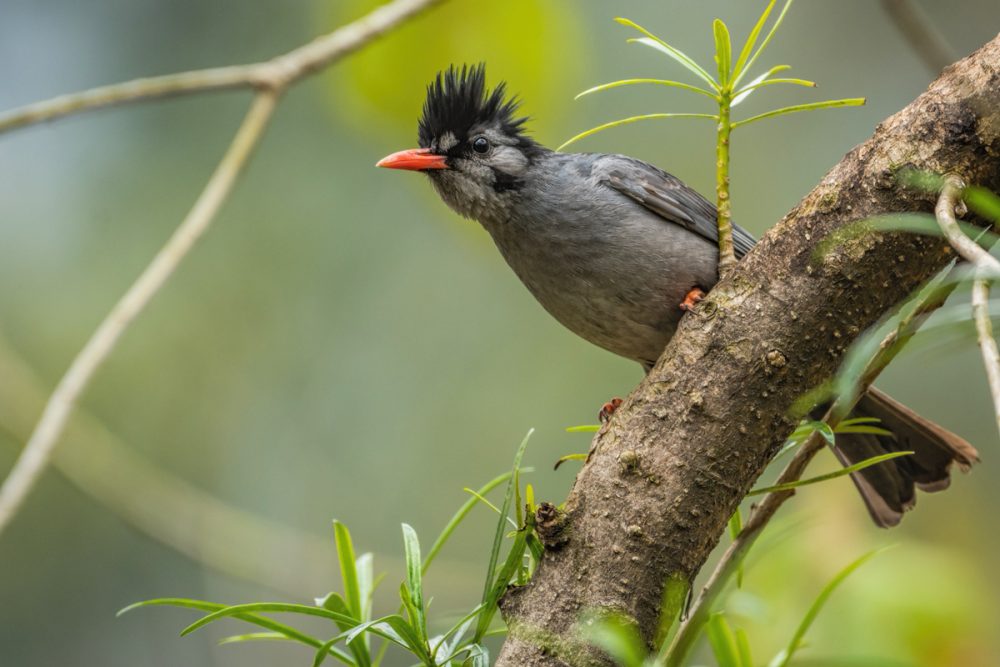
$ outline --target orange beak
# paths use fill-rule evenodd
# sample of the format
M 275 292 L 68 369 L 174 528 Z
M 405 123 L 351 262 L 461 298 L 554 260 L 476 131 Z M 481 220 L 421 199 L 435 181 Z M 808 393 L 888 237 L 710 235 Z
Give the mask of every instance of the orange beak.
M 386 168 L 420 171 L 448 168 L 446 157 L 431 153 L 429 149 L 410 149 L 397 152 L 387 156 L 379 161 L 375 166 Z

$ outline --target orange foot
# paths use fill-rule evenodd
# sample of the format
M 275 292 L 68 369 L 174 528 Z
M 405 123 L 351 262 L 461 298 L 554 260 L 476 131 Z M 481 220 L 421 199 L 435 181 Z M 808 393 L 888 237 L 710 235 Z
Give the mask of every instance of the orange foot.
M 603 405 L 598 415 L 599 419 L 602 424 L 608 422 L 615 411 L 622 405 L 623 401 L 621 398 L 616 397 Z
M 705 293 L 701 288 L 695 287 L 688 292 L 683 301 L 679 304 L 679 308 L 683 311 L 687 312 L 693 309 L 695 305 L 703 300 L 705 296 Z

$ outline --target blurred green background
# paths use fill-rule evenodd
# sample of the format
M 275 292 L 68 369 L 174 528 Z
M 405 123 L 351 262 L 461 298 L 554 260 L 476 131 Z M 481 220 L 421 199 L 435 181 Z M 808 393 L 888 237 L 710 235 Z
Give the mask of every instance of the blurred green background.
M 424 85 L 448 63 L 487 61 L 490 77 L 521 93 L 537 139 L 552 146 L 597 123 L 633 113 L 706 110 L 703 99 L 667 89 L 623 89 L 572 102 L 573 94 L 600 82 L 635 76 L 685 79 L 683 72 L 651 50 L 625 44 L 629 32 L 611 20 L 626 15 L 710 64 L 710 19 L 721 15 L 736 35 L 745 36 L 763 2 L 513 0 L 503 3 L 453 2 L 414 21 L 323 76 L 306 81 L 286 97 L 247 174 L 210 233 L 126 336 L 92 386 L 56 463 L 0 541 L 0 665 L 308 665 L 309 652 L 287 645 L 215 646 L 223 626 L 178 639 L 191 614 L 181 610 L 147 609 L 116 619 L 114 611 L 138 599 L 174 595 L 235 602 L 275 599 L 306 602 L 337 587 L 330 521 L 339 517 L 389 575 L 381 606 L 388 612 L 401 571 L 399 523 L 407 520 L 429 542 L 473 487 L 505 469 L 527 428 L 538 428 L 527 455 L 538 499 L 563 500 L 573 479 L 573 463 L 551 473 L 558 456 L 587 449 L 588 435 L 564 433 L 565 426 L 592 422 L 601 403 L 638 383 L 640 368 L 580 341 L 549 318 L 518 283 L 479 226 L 447 211 L 422 177 L 373 169 L 378 157 L 412 145 Z M 225 92 L 94 113 L 0 136 L 0 471 L 8 469 L 47 392 L 104 315 L 187 211 L 231 137 L 250 98 Z M 751 560 L 745 591 L 731 601 L 761 657 L 778 650 L 828 576 L 873 545 L 900 544 L 856 573 L 835 596 L 811 632 L 805 657 L 844 656 L 857 660 L 826 664 L 1000 665 L 1000 585 L 996 583 L 997 439 L 977 350 L 963 342 L 906 353 L 879 383 L 884 389 L 978 444 L 984 463 L 945 494 L 924 497 L 898 530 L 874 529 L 846 478 L 801 492 Z M 0 0 L 0 109 L 127 78 L 268 58 L 358 15 L 376 3 L 255 0 Z M 742 129 L 734 136 L 733 197 L 736 220 L 759 235 L 799 200 L 845 152 L 868 136 L 878 122 L 916 97 L 932 78 L 874 0 L 798 2 L 758 68 L 790 61 L 793 75 L 819 80 L 820 90 L 766 88 L 738 109 L 745 115 L 801 101 L 864 95 L 867 107 L 799 115 Z M 663 166 L 706 194 L 712 192 L 713 128 L 699 120 L 634 125 L 590 138 L 577 149 L 628 153 Z M 494 517 L 480 507 L 443 554 L 426 583 L 438 615 L 469 608 L 478 598 Z M 958 53 L 968 54 L 1000 30 L 997 0 L 922 3 Z

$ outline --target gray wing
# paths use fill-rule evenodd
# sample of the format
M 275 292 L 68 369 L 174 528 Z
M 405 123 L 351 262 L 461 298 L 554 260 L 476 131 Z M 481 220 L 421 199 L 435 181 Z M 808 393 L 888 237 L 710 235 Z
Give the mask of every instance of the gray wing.
M 677 224 L 714 242 L 718 242 L 717 213 L 716 207 L 694 190 L 672 175 L 652 165 L 630 157 L 618 155 L 605 155 L 594 163 L 594 173 L 599 182 L 627 196 L 667 221 Z M 741 258 L 754 246 L 755 240 L 749 232 L 733 224 L 733 240 L 736 257 Z

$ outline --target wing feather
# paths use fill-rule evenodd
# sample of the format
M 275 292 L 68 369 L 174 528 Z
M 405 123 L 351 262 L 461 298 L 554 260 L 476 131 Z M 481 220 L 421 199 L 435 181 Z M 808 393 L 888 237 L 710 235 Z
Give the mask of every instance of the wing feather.
M 599 182 L 621 193 L 667 221 L 681 226 L 714 242 L 718 242 L 717 213 L 716 207 L 697 192 L 672 175 L 654 166 L 636 159 L 618 155 L 604 156 L 593 165 Z M 744 256 L 755 243 L 754 236 L 734 223 L 733 228 L 734 251 L 738 259 Z

